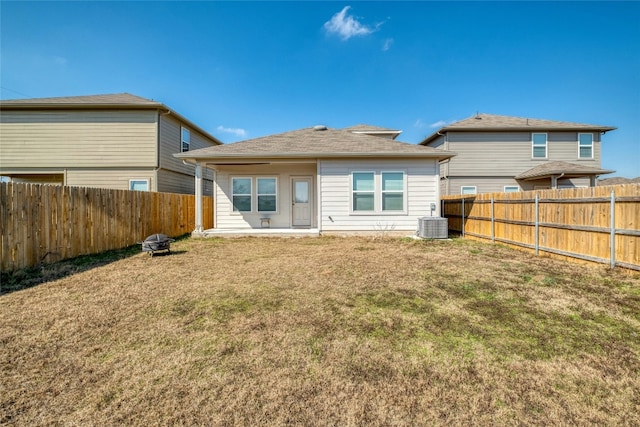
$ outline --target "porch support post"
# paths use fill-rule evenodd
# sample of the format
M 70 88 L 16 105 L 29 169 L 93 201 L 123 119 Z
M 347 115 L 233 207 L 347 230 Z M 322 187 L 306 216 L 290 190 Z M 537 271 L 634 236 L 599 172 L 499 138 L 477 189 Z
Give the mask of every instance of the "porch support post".
M 196 235 L 200 235 L 204 232 L 203 223 L 203 192 L 202 169 L 202 163 L 196 163 L 195 172 L 195 228 L 192 234 Z
M 558 177 L 554 175 L 552 175 L 551 178 L 551 188 L 553 189 L 557 189 L 557 181 Z

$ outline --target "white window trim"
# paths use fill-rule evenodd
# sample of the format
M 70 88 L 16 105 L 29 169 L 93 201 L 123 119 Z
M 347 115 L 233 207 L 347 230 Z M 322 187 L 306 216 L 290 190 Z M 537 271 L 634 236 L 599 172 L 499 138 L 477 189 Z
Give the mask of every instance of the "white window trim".
M 520 191 L 520 187 L 518 186 L 511 185 L 507 186 L 504 186 L 503 191 L 506 192 L 518 192 Z M 514 189 L 516 190 L 514 191 L 508 191 L 509 188 Z
M 349 199 L 350 215 L 357 216 L 406 215 L 408 214 L 408 175 L 406 170 L 351 170 L 349 176 Z M 403 173 L 403 209 L 394 211 L 382 209 L 382 193 L 382 173 Z M 374 177 L 374 191 L 357 191 L 360 192 L 373 192 L 374 196 L 374 210 L 370 211 L 358 211 L 354 210 L 353 201 L 353 196 L 354 192 L 353 185 L 353 175 L 357 173 L 373 173 Z M 399 193 L 399 191 L 391 191 L 387 190 L 387 192 L 394 193 L 392 192 Z
M 277 215 L 279 212 L 279 177 L 272 175 L 249 176 L 245 175 L 239 175 L 235 176 L 230 176 L 229 184 L 230 186 L 230 206 L 232 215 L 254 214 L 267 215 Z M 257 185 L 258 179 L 275 179 L 276 211 L 258 211 L 258 187 Z M 233 179 L 249 179 L 251 184 L 251 211 L 235 211 L 233 205 L 233 199 L 234 195 L 233 188 Z M 245 196 L 250 194 L 239 194 Z M 266 195 L 274 195 L 272 194 L 263 194 Z
M 577 143 L 578 157 L 579 160 L 590 160 L 594 159 L 594 138 L 595 140 L 593 133 L 578 133 L 578 139 Z M 582 157 L 581 154 L 580 136 L 582 135 L 587 135 L 591 136 L 591 142 L 590 146 L 591 150 L 591 156 L 589 157 Z
M 181 126 L 180 133 L 180 148 L 181 152 L 185 152 L 190 151 L 190 149 L 191 131 L 187 128 L 183 126 Z M 184 133 L 186 130 L 188 137 L 188 141 L 183 140 Z M 185 151 L 184 147 L 185 141 L 187 145 L 187 149 Z
M 460 194 L 463 195 L 473 195 L 477 194 L 477 186 L 461 186 L 460 189 Z M 472 188 L 474 192 L 472 193 L 466 193 L 462 192 L 464 191 L 462 190 L 466 188 Z
M 129 185 L 128 189 L 131 191 L 147 191 L 147 192 L 151 190 L 150 181 L 150 179 L 146 178 L 135 178 L 133 179 L 129 179 Z M 147 186 L 147 189 L 145 190 L 133 190 L 132 185 L 135 182 L 145 182 Z
M 548 134 L 546 133 L 541 133 L 535 132 L 537 133 L 532 133 L 531 140 L 531 156 L 533 160 L 547 159 L 548 157 Z M 535 145 L 534 144 L 534 139 L 535 141 L 534 135 L 544 135 L 545 137 L 545 153 L 544 157 L 536 157 L 534 154 L 534 149 Z

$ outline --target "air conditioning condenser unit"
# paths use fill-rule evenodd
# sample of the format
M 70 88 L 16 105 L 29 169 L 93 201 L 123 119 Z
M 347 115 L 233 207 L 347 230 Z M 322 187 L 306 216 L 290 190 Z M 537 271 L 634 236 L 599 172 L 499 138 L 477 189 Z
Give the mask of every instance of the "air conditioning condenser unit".
M 433 239 L 444 239 L 448 238 L 448 222 L 447 218 L 437 217 L 422 217 L 418 219 L 419 224 L 418 229 L 418 236 L 422 238 Z

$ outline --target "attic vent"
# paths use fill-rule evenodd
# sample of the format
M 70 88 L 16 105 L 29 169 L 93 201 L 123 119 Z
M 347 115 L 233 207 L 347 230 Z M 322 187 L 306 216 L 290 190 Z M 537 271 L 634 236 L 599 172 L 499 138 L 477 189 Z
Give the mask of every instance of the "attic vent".
M 322 131 L 327 130 L 327 127 L 323 125 L 317 125 L 312 128 L 316 131 Z

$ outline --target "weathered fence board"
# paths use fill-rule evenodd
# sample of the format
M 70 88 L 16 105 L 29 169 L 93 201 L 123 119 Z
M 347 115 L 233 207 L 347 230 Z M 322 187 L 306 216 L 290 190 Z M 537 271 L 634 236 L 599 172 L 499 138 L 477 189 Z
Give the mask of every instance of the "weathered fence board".
M 195 196 L 190 195 L 34 184 L 10 183 L 0 183 L 0 251 L 0 267 L 3 272 L 87 254 L 99 253 L 107 250 L 123 248 L 136 243 L 154 233 L 162 233 L 175 237 L 191 232 L 195 227 Z M 203 197 L 203 219 L 205 228 L 213 228 L 213 197 Z
M 640 184 L 625 184 L 613 186 L 556 190 L 540 190 L 527 192 L 480 194 L 472 196 L 442 196 L 443 216 L 448 218 L 449 229 L 461 232 L 466 237 L 503 243 L 534 252 L 604 263 L 640 270 Z

